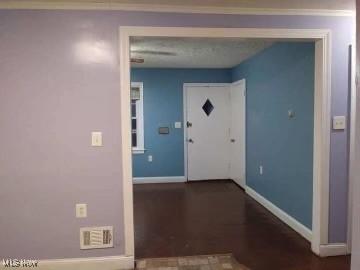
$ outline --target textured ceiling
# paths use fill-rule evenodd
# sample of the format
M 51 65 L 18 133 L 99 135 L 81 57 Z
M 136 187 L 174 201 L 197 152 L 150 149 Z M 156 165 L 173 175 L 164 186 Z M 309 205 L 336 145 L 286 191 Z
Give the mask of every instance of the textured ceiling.
M 229 68 L 234 66 L 257 53 L 272 44 L 272 41 L 259 39 L 232 39 L 188 38 L 140 37 L 131 39 L 131 58 L 137 58 L 144 59 L 144 63 L 140 64 L 132 64 L 133 67 L 155 68 Z

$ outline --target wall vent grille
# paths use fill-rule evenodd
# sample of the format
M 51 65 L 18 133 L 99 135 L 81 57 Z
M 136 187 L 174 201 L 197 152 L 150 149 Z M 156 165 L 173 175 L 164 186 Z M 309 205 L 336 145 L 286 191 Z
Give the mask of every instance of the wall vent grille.
M 88 227 L 80 228 L 80 248 L 83 249 L 87 249 L 108 248 L 113 247 L 113 227 L 111 226 L 107 226 L 103 227 Z

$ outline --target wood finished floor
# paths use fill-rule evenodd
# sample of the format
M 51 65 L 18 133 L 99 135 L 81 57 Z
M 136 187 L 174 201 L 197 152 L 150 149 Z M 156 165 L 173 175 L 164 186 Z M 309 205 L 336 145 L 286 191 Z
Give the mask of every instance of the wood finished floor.
M 233 253 L 236 259 L 253 270 L 350 270 L 350 256 L 327 258 L 319 258 L 311 253 L 309 243 L 247 195 L 236 185 L 230 181 L 207 181 L 187 183 L 134 185 L 135 252 L 136 258 L 167 257 Z

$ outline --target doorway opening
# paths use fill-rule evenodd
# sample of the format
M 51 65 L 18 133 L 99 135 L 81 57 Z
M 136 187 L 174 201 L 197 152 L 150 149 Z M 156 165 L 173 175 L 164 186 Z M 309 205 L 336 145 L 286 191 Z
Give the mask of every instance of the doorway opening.
M 313 88 L 314 101 L 312 105 L 314 109 L 313 139 L 314 145 L 312 156 L 313 160 L 312 195 L 311 214 L 312 218 L 310 235 L 303 227 L 297 231 L 311 242 L 312 251 L 321 256 L 321 246 L 327 244 L 328 210 L 328 175 L 330 118 L 329 101 L 329 59 L 328 55 L 329 43 L 329 32 L 317 30 L 281 29 L 227 29 L 173 28 L 150 28 L 126 27 L 120 29 L 120 43 L 121 51 L 120 55 L 122 120 L 122 142 L 124 148 L 122 152 L 123 162 L 123 180 L 125 202 L 124 209 L 126 252 L 130 255 L 134 255 L 134 226 L 132 217 L 133 211 L 133 201 L 132 197 L 133 185 L 132 154 L 131 141 L 134 124 L 131 117 L 130 102 L 131 98 L 129 89 L 132 81 L 130 77 L 130 58 L 132 58 L 130 50 L 130 40 L 134 37 L 153 37 L 200 38 L 249 38 L 264 39 L 279 42 L 283 41 L 313 43 L 314 49 L 314 68 L 315 72 Z M 215 110 L 214 101 L 208 98 L 201 106 L 202 113 L 208 117 Z M 167 135 L 171 130 L 167 123 L 159 123 L 156 129 L 156 134 L 161 135 L 163 140 L 167 140 Z M 253 192 L 252 197 L 266 207 L 265 197 L 257 197 Z M 178 122 L 184 128 L 192 124 L 179 121 L 175 121 L 174 128 L 179 126 Z M 294 111 L 288 109 L 286 117 L 290 120 L 294 115 Z M 174 175 L 174 182 L 183 182 L 178 178 L 185 175 Z M 256 164 L 259 169 L 259 174 L 263 174 L 266 169 Z M 168 104 L 154 101 L 157 106 L 170 106 Z M 156 156 L 151 158 L 147 155 L 146 160 L 150 163 L 154 161 Z M 295 220 L 287 220 L 287 224 L 291 226 L 295 224 Z M 276 215 L 280 215 L 279 208 L 272 211 Z M 186 141 L 188 145 L 191 138 L 187 133 Z M 146 154 L 147 141 L 145 137 L 144 150 Z M 147 126 L 145 117 L 144 126 L 145 131 Z M 185 85 L 185 88 L 191 87 L 191 85 Z M 145 92 L 143 100 L 147 98 Z M 167 78 L 165 74 L 162 78 Z M 202 138 L 207 137 L 202 134 Z M 253 191 L 249 189 L 249 194 Z

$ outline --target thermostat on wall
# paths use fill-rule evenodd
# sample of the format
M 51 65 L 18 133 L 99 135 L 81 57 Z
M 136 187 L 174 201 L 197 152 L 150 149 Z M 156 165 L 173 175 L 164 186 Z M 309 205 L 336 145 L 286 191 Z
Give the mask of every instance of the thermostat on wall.
M 161 134 L 169 134 L 169 127 L 159 127 L 158 131 L 160 135 Z

